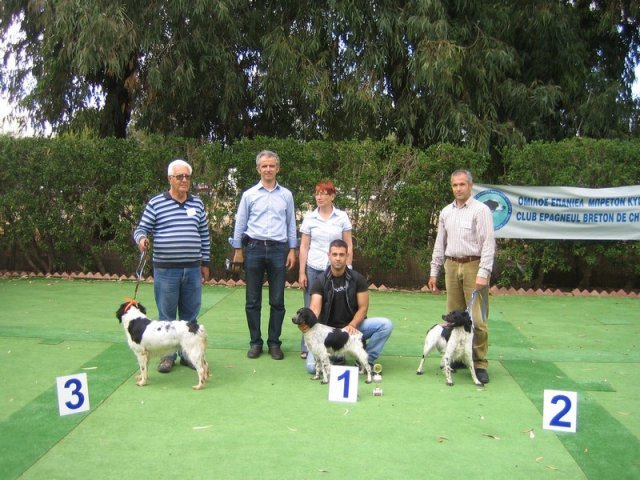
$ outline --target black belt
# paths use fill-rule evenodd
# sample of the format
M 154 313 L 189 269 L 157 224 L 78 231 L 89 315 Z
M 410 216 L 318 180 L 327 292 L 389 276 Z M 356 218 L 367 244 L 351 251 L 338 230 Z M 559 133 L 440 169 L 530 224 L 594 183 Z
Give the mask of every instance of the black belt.
M 468 263 L 474 261 L 480 260 L 481 256 L 467 256 L 463 257 L 445 257 L 448 259 L 455 262 L 465 264 L 463 263 Z
M 262 240 L 254 239 L 250 237 L 247 236 L 247 243 L 254 245 L 274 246 L 279 245 L 285 244 L 287 242 L 281 242 L 270 240 Z

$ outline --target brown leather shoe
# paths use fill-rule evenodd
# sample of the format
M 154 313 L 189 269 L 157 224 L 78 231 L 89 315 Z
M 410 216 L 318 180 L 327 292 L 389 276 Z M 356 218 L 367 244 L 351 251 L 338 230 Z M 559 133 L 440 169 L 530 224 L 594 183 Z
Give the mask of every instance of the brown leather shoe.
M 256 359 L 257 358 L 262 354 L 263 348 L 261 345 L 252 345 L 248 351 L 247 353 L 247 357 L 252 359 Z
M 174 360 L 172 356 L 168 356 L 166 357 L 162 357 L 161 361 L 157 369 L 159 373 L 169 373 L 172 369 L 174 365 Z
M 280 347 L 281 346 L 271 346 L 273 347 L 269 347 L 269 352 L 273 360 L 282 360 L 284 357 L 284 355 Z

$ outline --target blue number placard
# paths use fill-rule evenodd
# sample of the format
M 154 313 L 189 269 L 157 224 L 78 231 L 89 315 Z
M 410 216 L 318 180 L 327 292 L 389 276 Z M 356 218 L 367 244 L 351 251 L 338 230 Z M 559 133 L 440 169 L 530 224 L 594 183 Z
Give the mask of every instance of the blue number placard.
M 358 388 L 359 372 L 357 367 L 353 366 L 346 366 L 332 365 L 330 369 L 329 390 L 329 401 L 345 402 L 349 402 L 353 403 L 357 402 L 358 394 Z
M 59 412 L 59 416 L 74 414 L 90 410 L 89 395 L 87 377 L 86 372 L 67 376 L 57 377 L 57 389 Z
M 544 390 L 543 419 L 543 428 L 545 429 L 575 433 L 577 429 L 577 411 L 578 403 L 577 392 L 554 390 Z

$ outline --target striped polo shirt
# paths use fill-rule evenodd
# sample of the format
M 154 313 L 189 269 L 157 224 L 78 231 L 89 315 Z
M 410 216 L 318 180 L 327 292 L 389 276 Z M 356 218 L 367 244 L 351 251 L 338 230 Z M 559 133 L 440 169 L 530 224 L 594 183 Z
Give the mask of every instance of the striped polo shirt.
M 210 240 L 207 216 L 203 202 L 197 197 L 189 194 L 185 202 L 181 203 L 176 200 L 167 191 L 157 195 L 150 199 L 145 208 L 133 236 L 137 245 L 143 237 L 152 237 L 153 243 L 153 265 L 159 268 L 190 268 L 202 265 L 208 265 L 210 258 Z

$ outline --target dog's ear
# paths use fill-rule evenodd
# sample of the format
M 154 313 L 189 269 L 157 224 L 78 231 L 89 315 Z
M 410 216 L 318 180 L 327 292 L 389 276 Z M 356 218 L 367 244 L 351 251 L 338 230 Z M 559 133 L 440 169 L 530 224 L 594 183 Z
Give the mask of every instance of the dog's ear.
M 147 312 L 145 307 L 140 303 L 139 304 L 138 302 L 137 307 L 142 313 L 146 315 Z
M 466 332 L 471 333 L 472 328 L 473 324 L 470 314 L 466 311 L 462 314 L 464 328 Z
M 120 324 L 122 321 L 122 317 L 126 303 L 123 303 L 123 305 L 122 303 L 116 312 L 115 311 L 116 317 L 119 321 Z
M 300 314 L 301 314 L 304 321 L 309 327 L 313 327 L 317 322 L 318 324 L 318 320 L 314 312 L 309 308 L 304 308 L 302 309 Z

